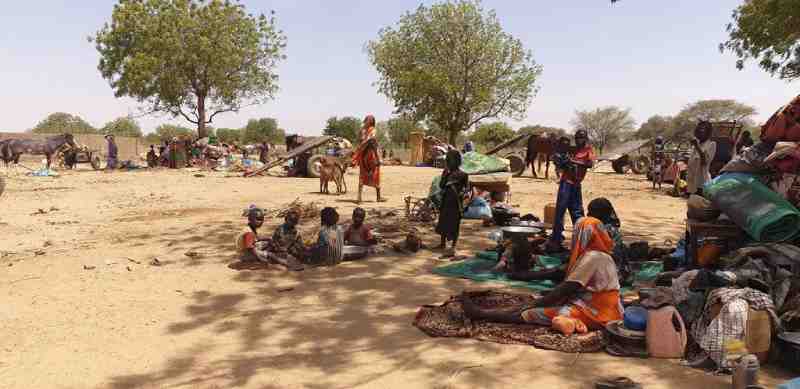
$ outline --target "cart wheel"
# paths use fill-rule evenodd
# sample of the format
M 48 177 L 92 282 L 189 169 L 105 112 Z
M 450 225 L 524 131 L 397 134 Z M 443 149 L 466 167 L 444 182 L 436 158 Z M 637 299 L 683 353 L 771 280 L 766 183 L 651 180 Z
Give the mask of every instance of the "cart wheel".
M 307 164 L 307 173 L 309 178 L 319 178 L 320 174 L 320 168 L 318 163 L 325 155 L 313 155 L 308 159 Z
M 93 156 L 90 161 L 91 165 L 94 170 L 100 170 L 101 168 L 101 160 L 99 156 Z
M 635 159 L 631 165 L 631 170 L 636 174 L 645 174 L 649 170 L 650 162 L 649 158 L 645 156 L 641 156 Z
M 516 154 L 508 154 L 505 158 L 509 160 L 510 164 L 510 171 L 514 177 L 518 177 L 522 175 L 525 170 L 525 162 L 523 158 Z
M 628 158 L 626 157 L 622 157 L 613 161 L 612 162 L 612 167 L 615 172 L 619 174 L 625 174 L 628 169 Z

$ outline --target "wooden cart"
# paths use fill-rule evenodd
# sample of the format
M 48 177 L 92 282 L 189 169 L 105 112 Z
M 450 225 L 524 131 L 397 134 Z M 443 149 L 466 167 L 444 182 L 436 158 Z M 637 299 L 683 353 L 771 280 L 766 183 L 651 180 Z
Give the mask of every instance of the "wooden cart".
M 60 154 L 60 164 L 68 169 L 74 169 L 79 163 L 87 163 L 91 165 L 94 170 L 99 170 L 102 168 L 100 155 L 99 151 L 86 148 L 79 148 L 74 150 L 69 150 Z
M 337 142 L 337 138 L 332 136 L 322 136 L 306 139 L 301 145 L 294 148 L 281 155 L 275 160 L 270 162 L 263 167 L 254 171 L 244 173 L 245 178 L 264 174 L 269 170 L 275 167 L 280 166 L 288 161 L 299 157 L 306 153 L 310 153 L 317 148 L 333 142 Z M 319 177 L 319 173 L 316 162 L 325 155 L 320 154 L 310 156 L 307 160 L 307 169 L 309 177 Z M 343 153 L 346 155 L 349 153 Z

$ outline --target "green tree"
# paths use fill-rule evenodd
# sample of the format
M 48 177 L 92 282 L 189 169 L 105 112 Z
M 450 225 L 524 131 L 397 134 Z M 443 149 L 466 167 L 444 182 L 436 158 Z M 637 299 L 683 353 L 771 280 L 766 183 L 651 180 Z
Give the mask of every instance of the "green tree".
M 144 136 L 144 140 L 146 144 L 150 145 L 154 145 L 161 144 L 162 141 L 158 134 L 154 133 L 149 133 Z
M 392 144 L 404 147 L 408 147 L 409 134 L 419 128 L 419 123 L 408 117 L 400 116 L 388 120 L 387 125 L 389 138 Z
M 641 124 L 635 135 L 636 138 L 641 139 L 652 139 L 659 135 L 669 137 L 674 134 L 675 119 L 671 116 L 653 115 L 648 120 Z
M 731 99 L 711 99 L 707 100 L 701 100 L 686 106 L 674 117 L 673 130 L 671 136 L 682 138 L 690 137 L 696 125 L 699 120 L 706 120 L 714 122 L 723 121 L 736 121 L 740 122 L 745 126 L 753 126 L 753 116 L 757 114 L 757 110 L 753 107 Z
M 165 112 L 195 124 L 201 137 L 208 136 L 206 126 L 220 113 L 237 111 L 244 106 L 259 104 L 272 98 L 277 89 L 276 64 L 284 58 L 285 36 L 276 27 L 274 14 L 253 16 L 238 1 L 220 0 L 119 0 L 113 10 L 110 23 L 106 23 L 90 40 L 95 42 L 100 58 L 98 69 L 109 82 L 117 97 L 128 96 L 144 104 L 153 112 Z
M 358 142 L 360 128 L 362 127 L 362 121 L 355 117 L 350 116 L 338 118 L 334 116 L 328 119 L 326 123 L 326 126 L 323 130 L 323 134 L 332 136 L 336 136 L 344 138 L 354 143 Z
M 43 120 L 38 123 L 35 127 L 31 129 L 31 132 L 39 134 L 61 134 L 65 133 L 78 134 L 92 134 L 97 133 L 97 130 L 79 116 L 61 112 L 57 112 L 49 115 Z
M 379 145 L 384 148 L 389 148 L 392 142 L 390 138 L 390 130 L 388 121 L 384 121 L 376 123 L 376 138 Z
M 568 135 L 568 131 L 562 128 L 545 126 L 541 125 L 527 125 L 522 127 L 517 130 L 517 134 L 529 134 L 540 135 L 545 133 L 548 134 L 554 134 L 559 137 Z
M 733 21 L 726 27 L 730 38 L 720 45 L 720 50 L 732 52 L 738 58 L 736 64 L 737 68 L 742 69 L 746 61 L 752 60 L 757 62 L 762 69 L 783 79 L 794 80 L 800 77 L 800 25 L 797 21 L 800 17 L 800 8 L 796 0 L 748 0 L 733 11 L 732 16 Z
M 155 129 L 155 133 L 160 141 L 168 140 L 168 141 L 175 137 L 181 137 L 183 138 L 190 137 L 194 138 L 197 135 L 195 131 L 189 128 L 171 124 L 162 124 Z
M 107 134 L 111 134 L 118 136 L 134 137 L 139 138 L 143 136 L 141 128 L 137 122 L 133 118 L 125 116 L 113 120 L 113 121 L 106 123 L 99 133 Z
M 524 49 L 521 41 L 504 32 L 494 12 L 485 12 L 479 0 L 454 0 L 428 6 L 421 5 L 416 11 L 402 16 L 396 26 L 381 29 L 378 39 L 367 43 L 369 58 L 379 74 L 378 91 L 393 100 L 398 112 L 434 122 L 447 132 L 449 141 L 455 144 L 458 135 L 483 120 L 502 116 L 517 119 L 523 118 L 537 90 L 535 82 L 541 72 L 541 67 L 535 63 L 530 52 Z
M 279 142 L 283 140 L 285 135 L 279 128 L 278 125 L 277 120 L 272 118 L 263 118 L 259 119 L 250 119 L 242 131 L 241 142 L 245 144 L 261 143 L 262 142 Z
M 238 129 L 226 128 L 218 128 L 215 132 L 219 143 L 225 143 L 227 144 L 240 142 L 242 138 L 242 130 Z
M 515 136 L 514 130 L 506 123 L 502 122 L 494 122 L 490 123 L 481 124 L 470 134 L 470 139 L 480 145 L 489 146 L 495 146 Z
M 635 122 L 630 113 L 630 109 L 625 109 L 615 106 L 610 106 L 589 110 L 576 110 L 575 117 L 571 122 L 576 131 L 581 130 L 586 131 L 592 144 L 596 147 L 601 154 L 605 148 L 618 142 L 624 137 L 627 132 L 632 132 L 635 128 Z

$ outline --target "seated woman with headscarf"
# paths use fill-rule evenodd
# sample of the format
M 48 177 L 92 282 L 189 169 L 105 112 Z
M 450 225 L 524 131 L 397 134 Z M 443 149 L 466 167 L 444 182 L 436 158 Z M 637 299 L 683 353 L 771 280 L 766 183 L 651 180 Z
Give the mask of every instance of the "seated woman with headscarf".
M 565 280 L 552 291 L 540 298 L 531 306 L 521 306 L 514 310 L 503 312 L 482 309 L 469 300 L 467 295 L 461 296 L 466 315 L 471 318 L 503 323 L 552 325 L 554 318 L 561 316 L 560 320 L 594 329 L 603 328 L 608 322 L 622 319 L 623 312 L 619 294 L 620 284 L 617 269 L 611 254 L 613 249 L 614 242 L 603 226 L 603 221 L 598 217 L 599 209 L 604 209 L 595 199 L 589 206 L 589 215 L 578 220 L 574 229 L 570 259 L 565 272 Z
M 627 260 L 625 260 L 624 247 L 621 236 L 620 227 L 620 222 L 610 201 L 605 198 L 597 198 L 590 202 L 588 206 L 588 214 L 602 222 L 602 229 L 606 232 L 613 242 L 613 249 L 611 253 L 618 270 L 620 280 L 626 279 L 628 272 Z M 557 282 L 562 282 L 566 276 L 567 266 L 562 266 L 555 268 L 536 271 L 524 270 L 518 266 L 499 266 L 499 268 L 508 268 L 512 270 L 508 277 L 515 280 L 524 281 L 551 280 Z M 575 249 L 573 247 L 570 258 L 575 255 Z M 573 246 L 575 243 L 573 238 Z

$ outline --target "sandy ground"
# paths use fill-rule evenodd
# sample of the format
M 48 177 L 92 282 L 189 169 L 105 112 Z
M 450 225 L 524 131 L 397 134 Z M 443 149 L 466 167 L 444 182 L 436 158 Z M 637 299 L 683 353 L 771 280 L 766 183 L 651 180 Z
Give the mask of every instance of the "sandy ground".
M 317 195 L 318 180 L 272 177 L 248 179 L 210 172 L 199 178 L 189 171 L 149 171 L 109 174 L 78 170 L 55 178 L 12 177 L 0 202 L 0 388 L 412 388 L 507 388 L 511 387 L 588 388 L 595 378 L 612 375 L 627 375 L 645 384 L 646 388 L 728 388 L 730 378 L 714 376 L 679 366 L 678 361 L 621 359 L 602 354 L 572 355 L 521 346 L 500 345 L 465 339 L 436 339 L 427 337 L 410 324 L 419 305 L 441 302 L 466 288 L 487 287 L 464 280 L 442 278 L 429 273 L 439 263 L 430 251 L 411 257 L 385 255 L 364 261 L 294 273 L 277 268 L 235 271 L 227 266 L 234 261 L 234 237 L 245 223 L 240 211 L 252 203 L 270 209 L 299 198 L 335 205 L 346 219 L 349 215 L 354 193 L 339 197 Z M 584 185 L 584 199 L 605 195 L 616 205 L 627 239 L 657 242 L 680 237 L 685 206 L 681 200 L 655 193 L 639 178 L 595 171 Z M 423 195 L 436 171 L 428 168 L 389 167 L 384 169 L 386 205 L 400 208 L 405 194 Z M 556 182 L 524 178 L 514 180 L 512 202 L 525 211 L 541 215 L 544 204 L 553 201 Z M 488 246 L 487 231 L 472 223 L 465 226 L 465 250 Z M 785 372 L 768 371 L 766 381 L 769 387 L 787 378 Z M 356 186 L 356 176 L 350 172 L 347 178 L 350 188 Z M 156 256 L 163 265 L 158 267 L 147 264 Z M 279 222 L 268 219 L 267 234 Z M 193 258 L 184 254 L 191 250 L 200 254 Z

